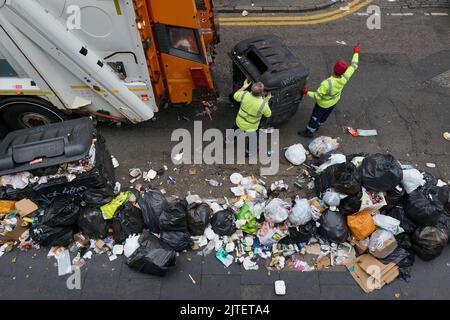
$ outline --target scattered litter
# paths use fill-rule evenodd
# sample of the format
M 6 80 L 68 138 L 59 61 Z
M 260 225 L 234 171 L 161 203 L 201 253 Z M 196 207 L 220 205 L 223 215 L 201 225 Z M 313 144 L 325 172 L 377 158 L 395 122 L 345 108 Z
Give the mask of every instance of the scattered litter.
M 57 259 L 58 271 L 58 276 L 61 276 L 72 273 L 72 268 L 70 258 L 70 254 L 68 250 L 63 250 L 56 259 Z
M 129 173 L 131 177 L 136 178 L 142 175 L 142 173 L 141 169 L 137 168 L 132 168 L 134 169 L 130 169 Z
M 207 181 L 211 186 L 216 187 L 222 184 L 217 181 L 213 179 L 205 179 L 205 181 Z
M 364 137 L 373 136 L 377 136 L 378 134 L 376 129 L 365 130 L 363 129 L 357 129 L 357 132 L 359 136 L 366 136 Z
M 447 139 L 445 140 L 450 141 L 450 132 L 444 132 L 443 135 L 444 139 Z
M 286 293 L 286 286 L 284 280 L 279 280 L 275 281 L 275 293 L 278 295 L 285 295 Z
M 191 280 L 193 284 L 196 284 L 196 282 L 191 275 L 192 274 L 188 274 L 188 275 Z
M 113 167 L 115 168 L 119 167 L 119 163 L 117 159 L 112 155 L 111 154 L 112 164 L 113 162 Z
M 348 44 L 344 41 L 336 41 L 337 44 L 346 45 Z
M 230 181 L 234 184 L 240 184 L 241 180 L 242 182 L 243 176 L 239 173 L 232 173 L 230 177 Z
M 249 12 L 247 10 L 243 10 L 241 14 L 243 15 L 241 16 L 245 16 L 243 17 L 248 16 Z
M 299 143 L 300 144 L 295 144 L 287 148 L 286 153 L 285 151 L 285 156 L 288 161 L 294 165 L 300 165 L 304 162 L 306 161 L 306 151 L 303 146 L 303 145 Z
M 436 166 L 436 164 L 432 163 L 426 163 L 426 166 L 430 168 L 435 168 Z
M 154 179 L 157 175 L 157 172 L 154 170 L 152 169 L 147 172 L 144 172 L 144 173 L 143 177 L 144 181 L 149 182 Z

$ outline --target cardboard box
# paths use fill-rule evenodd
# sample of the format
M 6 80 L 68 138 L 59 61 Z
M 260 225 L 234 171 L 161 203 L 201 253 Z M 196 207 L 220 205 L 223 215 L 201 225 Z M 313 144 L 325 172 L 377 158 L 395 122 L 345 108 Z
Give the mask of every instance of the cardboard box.
M 38 210 L 38 206 L 30 200 L 28 199 L 23 199 L 15 203 L 15 206 L 16 210 L 19 210 L 19 213 L 21 217 L 24 217 L 32 213 L 37 210 Z
M 390 283 L 397 278 L 399 274 L 399 267 L 392 262 L 386 265 L 377 260 L 376 258 L 369 254 L 365 254 L 360 256 L 356 259 L 355 263 L 347 267 L 352 276 L 355 280 L 366 293 L 369 293 L 376 289 L 380 289 L 385 285 Z

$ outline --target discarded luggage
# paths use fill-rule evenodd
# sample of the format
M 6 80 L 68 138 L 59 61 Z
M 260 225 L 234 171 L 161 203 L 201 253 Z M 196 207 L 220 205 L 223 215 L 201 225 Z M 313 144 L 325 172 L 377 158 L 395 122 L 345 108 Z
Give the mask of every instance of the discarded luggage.
M 212 217 L 210 221 L 211 226 L 214 232 L 219 235 L 221 236 L 228 235 L 226 236 L 231 236 L 236 230 L 234 223 L 235 223 L 235 216 L 234 212 L 230 209 L 225 209 L 227 210 L 222 210 L 215 213 Z
M 321 215 L 320 220 L 319 235 L 325 239 L 331 242 L 341 243 L 346 242 L 350 234 L 347 225 L 345 217 L 338 212 L 330 210 L 327 210 Z
M 63 226 L 70 226 L 74 224 L 77 220 L 79 215 L 80 206 L 74 198 L 66 197 L 57 197 L 59 198 L 54 198 L 50 206 L 46 209 L 43 217 L 41 222 L 46 225 L 50 227 Z
M 101 211 L 97 208 L 91 207 L 85 207 L 80 209 L 80 214 L 78 220 L 78 226 L 82 234 L 89 236 L 91 238 L 97 239 L 101 239 L 105 238 L 108 234 L 108 222 L 103 219 L 103 215 Z
M 172 231 L 187 232 L 187 202 L 184 200 L 180 200 L 172 204 L 171 204 L 161 213 L 159 221 L 160 229 L 162 231 Z
M 128 259 L 127 264 L 130 268 L 143 273 L 160 276 L 164 276 L 171 266 L 175 265 L 176 259 L 176 251 L 161 246 L 159 239 L 152 234 L 147 232 L 142 235 L 142 240 L 140 240 L 140 245 Z
M 200 236 L 204 234 L 204 231 L 209 222 L 211 216 L 213 212 L 209 205 L 206 203 L 191 203 L 187 208 L 187 223 L 188 229 L 191 234 L 195 236 Z
M 400 184 L 403 178 L 403 173 L 400 163 L 391 155 L 375 154 L 365 157 L 362 163 L 362 184 L 368 191 L 379 192 L 385 192 L 394 189 L 399 184 Z
M 116 243 L 121 243 L 125 241 L 128 236 L 133 234 L 142 232 L 144 227 L 144 223 L 142 214 L 141 210 L 128 202 L 125 202 L 116 212 L 112 220 L 113 232 L 113 238 Z

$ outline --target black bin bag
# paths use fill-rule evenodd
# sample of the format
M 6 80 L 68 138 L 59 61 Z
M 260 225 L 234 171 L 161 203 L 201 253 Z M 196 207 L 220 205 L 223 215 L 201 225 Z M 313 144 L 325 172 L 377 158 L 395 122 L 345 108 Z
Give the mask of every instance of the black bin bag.
M 146 228 L 155 233 L 160 233 L 160 224 L 159 220 L 161 215 L 163 211 L 167 209 L 168 203 L 165 196 L 157 189 L 148 189 L 142 194 L 138 191 L 134 189 L 130 189 L 136 196 L 138 200 L 138 203 L 142 211 Z
M 339 207 L 339 212 L 344 215 L 351 215 L 360 211 L 362 200 L 362 192 L 356 193 L 358 194 L 348 196 L 340 201 Z
M 346 163 L 338 164 L 333 174 L 331 181 L 331 185 L 337 192 L 348 195 L 353 195 L 359 193 L 361 190 L 361 174 L 359 169 L 351 162 Z
M 170 205 L 161 213 L 159 220 L 160 228 L 161 231 L 172 231 L 187 232 L 187 202 L 184 200 L 180 200 Z
M 210 221 L 213 231 L 217 234 L 221 236 L 230 236 L 236 231 L 235 224 L 235 213 L 230 209 L 225 209 L 227 210 L 222 210 L 215 213 L 212 217 Z
M 209 222 L 211 216 L 213 212 L 209 205 L 206 203 L 191 203 L 187 209 L 188 212 L 187 217 L 187 221 L 188 229 L 191 234 L 195 236 L 200 236 L 204 234 L 204 231 Z
M 400 164 L 392 155 L 386 154 L 373 154 L 364 158 L 361 165 L 362 175 L 362 184 L 368 191 L 377 192 L 386 192 L 393 189 L 400 184 L 403 178 L 403 172 Z
M 350 234 L 346 221 L 346 217 L 338 212 L 330 210 L 327 210 L 321 215 L 320 220 L 319 235 L 326 240 L 330 242 L 342 243 L 346 242 Z
M 113 238 L 116 243 L 121 243 L 125 241 L 130 235 L 140 233 L 144 227 L 144 223 L 142 214 L 141 210 L 128 202 L 126 202 L 118 208 L 112 220 L 113 230 Z
M 33 241 L 37 243 L 42 246 L 68 246 L 72 242 L 73 238 L 73 232 L 72 227 L 68 227 L 60 226 L 54 227 L 48 226 L 44 224 L 40 224 L 37 226 L 33 226 L 30 231 L 30 235 Z
M 108 221 L 104 220 L 103 215 L 100 209 L 93 207 L 85 207 L 80 210 L 80 214 L 78 220 L 78 226 L 81 233 L 95 239 L 102 239 L 108 236 Z
M 187 232 L 173 231 L 169 231 L 167 232 L 163 231 L 160 235 L 162 244 L 178 252 L 185 250 L 189 250 L 193 244 L 193 240 L 191 239 L 191 235 Z
M 442 252 L 448 242 L 449 236 L 448 230 L 442 226 L 427 226 L 417 228 L 411 238 L 413 251 L 418 255 L 421 259 L 426 261 L 431 260 L 439 256 Z
M 409 219 L 404 210 L 402 206 L 397 206 L 389 210 L 384 210 L 380 213 L 387 215 L 400 221 L 400 227 L 404 229 L 405 233 L 410 234 L 414 232 L 417 227 L 414 222 L 410 219 Z
M 170 267 L 175 265 L 176 259 L 176 252 L 173 250 L 162 246 L 159 239 L 149 232 L 144 232 L 141 237 L 140 241 L 140 246 L 127 260 L 127 265 L 131 268 L 139 272 L 153 275 L 162 276 L 166 274 Z
M 295 227 L 290 227 L 288 228 L 289 236 L 282 239 L 280 241 L 281 244 L 295 244 L 308 242 L 310 238 L 317 234 L 317 231 L 316 222 L 312 220 L 307 223 L 303 225 Z
M 401 279 L 406 280 L 411 277 L 411 268 L 415 261 L 415 257 L 414 253 L 398 246 L 392 253 L 385 258 L 380 260 L 381 263 L 386 264 L 392 262 L 396 264 L 399 268 L 399 275 Z
M 93 187 L 86 190 L 82 197 L 83 201 L 88 205 L 93 206 L 101 206 L 106 204 L 112 201 L 114 197 L 114 191 L 112 187 L 108 184 L 104 185 L 106 186 L 95 188 Z
M 387 204 L 381 209 L 388 210 L 389 210 L 393 208 L 398 205 L 401 205 L 406 194 L 405 190 L 402 186 L 398 185 L 393 189 L 386 192 L 385 196 L 385 200 Z
M 427 189 L 419 188 L 415 190 L 405 197 L 404 209 L 408 217 L 416 224 L 420 226 L 435 226 L 441 214 L 444 214 L 445 210 L 440 194 L 443 190 L 442 188 L 434 186 Z
M 45 211 L 41 222 L 46 225 L 51 227 L 62 226 L 71 226 L 75 224 L 78 218 L 80 209 L 79 201 L 74 198 L 68 197 L 57 197 L 52 200 L 51 204 L 47 207 Z

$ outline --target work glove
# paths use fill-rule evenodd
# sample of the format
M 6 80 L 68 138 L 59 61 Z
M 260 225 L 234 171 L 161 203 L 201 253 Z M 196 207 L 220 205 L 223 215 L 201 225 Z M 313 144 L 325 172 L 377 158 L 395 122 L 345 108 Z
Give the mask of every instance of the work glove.
M 244 89 L 249 87 L 251 85 L 251 81 L 250 81 L 247 79 L 245 79 L 243 86 Z
M 309 91 L 307 87 L 304 86 L 302 89 L 303 96 L 304 94 L 305 96 L 308 92 Z
M 357 45 L 353 48 L 353 52 L 355 53 L 359 53 L 360 51 L 360 49 L 359 44 Z

